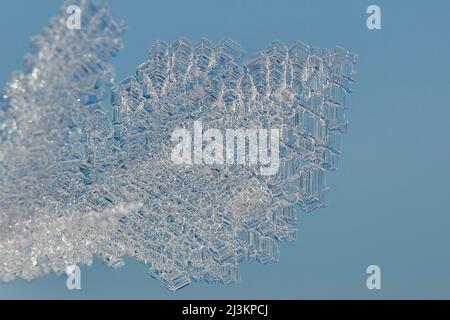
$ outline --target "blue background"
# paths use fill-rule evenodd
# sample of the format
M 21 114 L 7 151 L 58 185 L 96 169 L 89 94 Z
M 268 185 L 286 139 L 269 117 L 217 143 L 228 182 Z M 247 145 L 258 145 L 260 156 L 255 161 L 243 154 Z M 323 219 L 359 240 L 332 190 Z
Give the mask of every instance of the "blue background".
M 450 212 L 449 208 L 450 154 L 449 148 L 450 126 L 450 43 L 449 39 L 450 1 L 383 1 L 379 0 L 325 1 L 260 1 L 210 1 L 137 1 L 110 0 L 111 6 L 128 24 L 124 49 L 115 60 L 118 78 L 128 76 L 145 58 L 151 43 L 157 39 L 172 41 L 183 35 L 194 41 L 203 36 L 215 41 L 228 36 L 241 43 L 248 53 L 254 53 L 276 38 L 290 44 L 297 39 L 322 47 L 344 46 L 359 54 L 358 82 L 348 115 L 352 128 L 343 140 L 343 155 L 338 172 L 330 174 L 329 183 L 332 188 L 330 207 L 302 216 L 298 241 L 293 244 L 282 245 L 281 263 L 268 265 L 242 264 L 242 282 L 231 286 L 199 284 L 190 286 L 177 293 L 170 293 L 147 275 L 146 267 L 129 259 L 126 268 L 112 270 L 97 262 L 92 267 L 82 267 L 82 291 L 68 291 L 65 286 L 65 278 L 53 275 L 28 283 L 20 280 L 13 283 L 0 285 L 0 298 L 54 298 L 213 299 L 375 298 L 450 298 Z M 13 70 L 20 69 L 32 35 L 38 34 L 63 1 L 10 0 L 1 2 L 0 33 L 0 84 L 4 84 Z M 366 7 L 373 2 L 382 8 L 382 31 L 371 31 L 366 28 Z M 373 263 L 382 268 L 382 291 L 371 291 L 366 288 L 366 267 Z

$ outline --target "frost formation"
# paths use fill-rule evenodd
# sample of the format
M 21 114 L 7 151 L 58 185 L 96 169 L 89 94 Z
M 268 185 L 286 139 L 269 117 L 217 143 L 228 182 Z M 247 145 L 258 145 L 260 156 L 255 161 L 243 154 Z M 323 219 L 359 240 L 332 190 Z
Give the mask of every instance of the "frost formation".
M 246 57 L 241 45 L 228 39 L 215 44 L 203 38 L 193 44 L 183 37 L 170 44 L 160 41 L 154 43 L 147 58 L 131 76 L 110 87 L 113 69 L 109 61 L 122 46 L 120 36 L 124 28 L 110 13 L 102 1 L 82 0 L 84 28 L 80 31 L 67 31 L 63 14 L 53 19 L 42 35 L 34 39 L 35 49 L 27 56 L 27 70 L 14 74 L 8 85 L 0 109 L 0 276 L 4 281 L 20 277 L 30 280 L 51 271 L 62 272 L 67 265 L 90 263 L 93 255 L 100 256 L 109 266 L 123 266 L 123 257 L 131 256 L 148 265 L 150 274 L 170 290 L 175 291 L 193 282 L 232 283 L 239 279 L 238 265 L 245 260 L 266 263 L 279 260 L 279 243 L 296 240 L 298 215 L 325 206 L 327 190 L 326 173 L 336 169 L 340 151 L 340 136 L 348 130 L 345 114 L 355 78 L 356 55 L 342 48 L 318 49 L 297 41 L 289 47 L 276 40 L 254 56 Z M 195 121 L 202 121 L 204 129 L 276 128 L 280 130 L 280 171 L 272 176 L 259 175 L 258 166 L 224 165 L 177 165 L 171 160 L 172 134 L 177 128 L 192 128 Z M 111 106 L 105 97 L 111 97 Z

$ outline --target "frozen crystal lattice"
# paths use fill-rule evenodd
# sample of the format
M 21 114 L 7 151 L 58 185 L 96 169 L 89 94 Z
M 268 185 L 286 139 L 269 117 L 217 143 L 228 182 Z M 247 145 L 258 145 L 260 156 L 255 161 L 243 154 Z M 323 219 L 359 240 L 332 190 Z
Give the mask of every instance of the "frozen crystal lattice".
M 112 17 L 102 1 L 83 1 L 76 2 L 83 10 L 83 30 L 71 31 L 66 26 L 65 5 L 61 10 L 61 14 L 52 19 L 41 35 L 34 38 L 32 50 L 26 57 L 25 71 L 13 74 L 0 100 L 0 276 L 4 281 L 20 277 L 30 280 L 51 271 L 63 272 L 67 265 L 90 262 L 97 242 L 102 239 L 104 231 L 116 223 L 118 219 L 128 209 L 120 204 L 103 212 L 90 204 L 96 197 L 85 185 L 82 162 L 87 145 L 86 136 L 89 129 L 89 120 L 96 111 L 87 104 L 103 99 L 108 92 L 114 69 L 109 61 L 121 48 L 121 37 L 125 25 Z
M 3 107 L 2 128 L 6 128 L 3 145 L 14 153 L 5 152 L 0 167 L 8 173 L 1 183 L 8 188 L 17 188 L 13 199 L 2 189 L 0 208 L 0 241 L 2 260 L 0 272 L 5 280 L 19 275 L 30 279 L 48 270 L 60 271 L 67 264 L 89 262 L 93 252 L 111 266 L 123 266 L 123 256 L 131 256 L 148 265 L 150 274 L 170 290 L 175 291 L 194 281 L 233 283 L 239 278 L 238 264 L 246 260 L 266 263 L 279 260 L 279 242 L 296 240 L 298 214 L 325 206 L 327 193 L 326 172 L 336 169 L 340 151 L 340 136 L 347 131 L 345 112 L 355 79 L 356 55 L 342 48 L 321 50 L 296 41 L 290 48 L 277 40 L 257 54 L 246 59 L 244 50 L 232 40 L 224 40 L 215 45 L 204 38 L 193 44 L 183 37 L 169 45 L 161 41 L 154 42 L 148 57 L 137 69 L 134 75 L 116 84 L 111 93 L 112 117 L 107 116 L 108 105 L 100 100 L 111 70 L 107 61 L 121 45 L 118 36 L 123 29 L 105 10 L 97 7 L 90 19 L 101 16 L 105 29 L 92 22 L 92 38 L 102 31 L 100 55 L 95 52 L 97 47 L 92 40 L 76 49 L 96 53 L 77 55 L 87 57 L 89 61 L 69 60 L 73 63 L 86 67 L 93 56 L 101 60 L 100 68 L 78 75 L 79 84 L 73 81 L 71 68 L 59 73 L 54 85 L 40 91 L 59 118 L 46 119 L 48 105 L 34 100 L 39 93 L 7 92 L 8 108 Z M 174 144 L 170 139 L 176 128 L 193 128 L 194 121 L 202 121 L 204 129 L 280 128 L 280 170 L 273 176 L 260 175 L 256 166 L 228 165 L 177 165 L 170 159 Z M 37 136 L 15 117 L 30 115 L 17 115 L 9 109 L 32 109 L 46 144 L 39 143 L 40 149 L 32 149 Z M 27 241 L 19 245 L 13 239 L 29 230 L 51 233 L 51 239 L 43 237 L 36 243 Z M 31 73 L 14 77 L 8 88 L 40 85 Z M 38 73 L 56 77 L 51 71 L 59 65 L 49 60 L 33 63 Z M 44 46 L 45 51 L 68 58 L 55 48 L 61 41 L 47 35 L 48 47 Z M 10 221 L 16 211 L 27 209 L 17 222 Z M 53 32 L 68 32 L 53 24 Z M 79 225 L 80 233 L 71 230 L 72 223 Z M 84 215 L 89 216 L 91 223 L 81 223 Z M 14 179 L 23 179 L 22 184 L 16 184 Z M 99 227 L 102 232 L 91 232 Z

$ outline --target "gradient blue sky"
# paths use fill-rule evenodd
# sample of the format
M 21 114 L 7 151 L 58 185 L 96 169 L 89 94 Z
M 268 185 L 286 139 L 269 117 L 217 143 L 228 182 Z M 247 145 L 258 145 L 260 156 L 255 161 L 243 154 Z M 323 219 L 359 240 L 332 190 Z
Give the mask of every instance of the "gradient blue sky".
M 129 259 L 127 266 L 119 270 L 111 270 L 99 263 L 82 268 L 82 291 L 67 291 L 64 278 L 53 275 L 28 283 L 21 281 L 0 285 L 0 299 L 92 298 L 109 299 L 221 299 L 398 298 L 450 298 L 450 212 L 449 208 L 450 154 L 450 43 L 448 34 L 450 19 L 450 2 L 445 0 L 425 1 L 380 1 L 350 0 L 342 1 L 236 0 L 166 1 L 110 0 L 111 6 L 128 24 L 124 49 L 115 60 L 119 79 L 133 73 L 135 67 L 143 61 L 152 42 L 158 39 L 172 41 L 182 35 L 194 40 L 205 36 L 215 41 L 228 36 L 241 43 L 248 53 L 254 53 L 274 39 L 290 43 L 297 39 L 322 47 L 344 46 L 360 55 L 358 83 L 351 99 L 348 117 L 351 122 L 350 132 L 343 138 L 343 154 L 338 172 L 330 174 L 330 207 L 302 216 L 298 242 L 282 246 L 281 263 L 268 265 L 246 264 L 242 266 L 242 282 L 231 286 L 209 285 L 203 284 L 190 286 L 175 294 L 167 291 L 147 275 L 145 267 Z M 13 70 L 20 69 L 31 36 L 38 33 L 63 1 L 6 0 L 1 2 L 0 33 L 1 44 L 0 85 L 4 84 Z M 380 264 L 382 271 L 382 291 L 370 291 L 365 287 L 367 265 Z M 382 31 L 369 31 L 366 27 L 366 9 L 369 4 L 378 4 L 382 10 Z

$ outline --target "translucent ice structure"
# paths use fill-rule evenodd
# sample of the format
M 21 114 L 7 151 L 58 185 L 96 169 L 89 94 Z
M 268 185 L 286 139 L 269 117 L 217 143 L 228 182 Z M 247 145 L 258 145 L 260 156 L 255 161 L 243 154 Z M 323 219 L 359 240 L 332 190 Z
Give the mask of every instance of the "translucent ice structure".
M 340 151 L 340 137 L 347 129 L 345 113 L 355 77 L 356 56 L 344 49 L 322 50 L 297 42 L 289 47 L 276 41 L 254 56 L 246 59 L 243 49 L 232 40 L 224 40 L 215 45 L 203 38 L 194 45 L 182 37 L 170 45 L 161 41 L 155 42 L 146 61 L 139 66 L 134 75 L 114 85 L 111 91 L 112 117 L 108 117 L 108 104 L 102 99 L 111 81 L 112 68 L 108 62 L 121 46 L 120 35 L 124 26 L 115 20 L 100 1 L 81 1 L 85 27 L 80 31 L 70 31 L 63 26 L 63 17 L 54 19 L 44 34 L 35 41 L 37 47 L 29 56 L 26 72 L 15 74 L 9 83 L 0 112 L 0 275 L 5 281 L 20 276 L 30 280 L 49 271 L 61 272 L 68 264 L 90 263 L 93 253 L 113 267 L 123 266 L 123 256 L 131 256 L 148 265 L 151 276 L 160 280 L 165 287 L 174 291 L 196 281 L 231 283 L 239 279 L 238 264 L 246 260 L 266 263 L 279 260 L 279 242 L 296 240 L 298 213 L 325 206 L 327 193 L 326 172 L 336 169 Z M 179 128 L 191 129 L 201 120 L 201 135 L 209 128 L 225 131 L 229 129 L 280 129 L 279 170 L 273 175 L 260 175 L 260 165 L 197 164 L 181 165 L 173 162 L 171 157 L 175 144 L 171 135 Z M 245 141 L 244 150 L 249 148 L 250 141 Z
M 0 100 L 0 279 L 11 280 L 18 276 L 29 280 L 51 271 L 62 272 L 67 265 L 91 261 L 96 241 L 102 238 L 103 228 L 116 224 L 124 209 L 119 205 L 102 212 L 90 204 L 98 196 L 87 188 L 83 171 L 83 161 L 87 145 L 86 136 L 89 129 L 89 120 L 95 111 L 89 104 L 102 99 L 109 89 L 107 85 L 111 83 L 113 68 L 109 62 L 122 46 L 120 36 L 124 28 L 123 24 L 111 16 L 103 1 L 76 1 L 83 13 L 82 30 L 69 30 L 66 26 L 66 5 L 61 10 L 61 14 L 52 19 L 41 35 L 34 38 L 32 51 L 26 56 L 26 67 L 24 71 L 13 74 Z
M 215 45 L 204 38 L 193 45 L 183 37 L 170 45 L 160 41 L 155 42 L 146 61 L 138 67 L 135 75 L 125 79 L 115 86 L 112 93 L 113 116 L 111 134 L 104 134 L 91 149 L 88 179 L 118 202 L 124 202 L 122 195 L 127 191 L 127 197 L 144 205 L 139 210 L 123 218 L 107 243 L 108 260 L 116 263 L 125 255 L 133 256 L 149 265 L 151 275 L 161 281 L 169 290 L 176 290 L 194 281 L 230 283 L 239 279 L 238 264 L 245 260 L 255 260 L 264 263 L 279 260 L 279 242 L 295 240 L 297 215 L 301 210 L 308 211 L 324 206 L 327 191 L 326 172 L 337 168 L 340 136 L 347 128 L 345 117 L 346 99 L 351 90 L 354 79 L 355 55 L 341 48 L 330 50 L 320 50 L 298 42 L 289 48 L 279 42 L 274 42 L 243 64 L 244 50 L 232 40 L 225 40 Z M 281 164 L 278 173 L 272 176 L 259 175 L 257 166 L 221 165 L 180 165 L 173 162 L 170 156 L 174 146 L 170 136 L 178 128 L 193 128 L 196 121 L 202 121 L 204 133 L 205 129 L 277 128 L 282 131 L 279 149 Z M 97 128 L 106 128 L 105 118 L 100 118 Z

